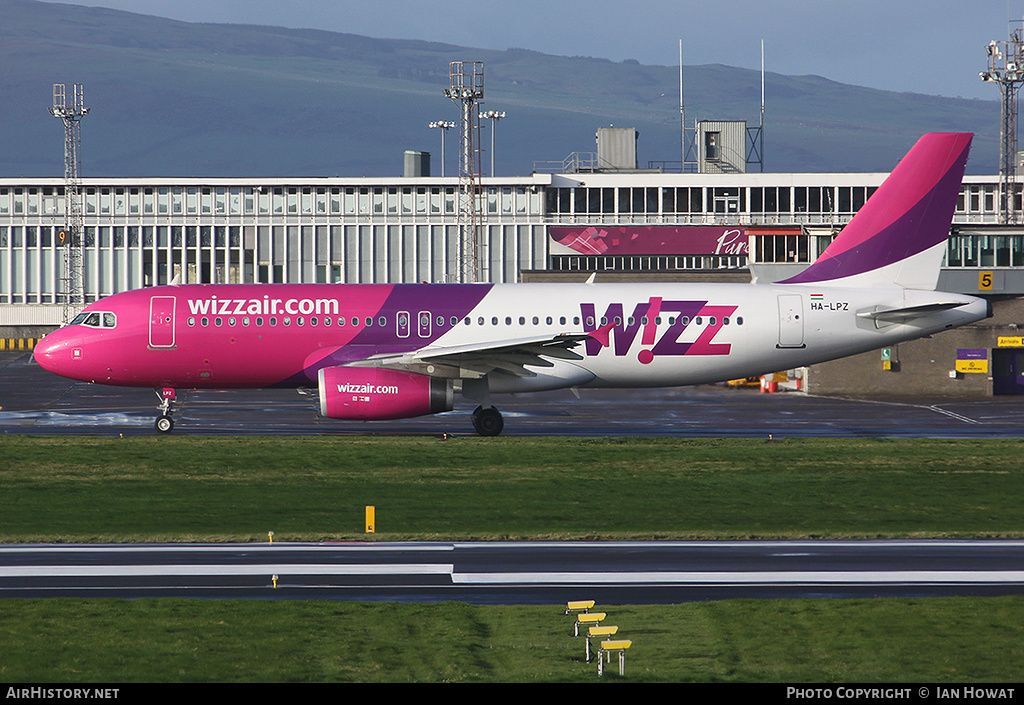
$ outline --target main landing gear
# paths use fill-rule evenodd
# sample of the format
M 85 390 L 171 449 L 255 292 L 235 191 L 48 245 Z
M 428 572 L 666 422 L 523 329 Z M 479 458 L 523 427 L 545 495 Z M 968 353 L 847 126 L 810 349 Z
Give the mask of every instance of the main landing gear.
M 176 393 L 174 389 L 170 387 L 154 390 L 161 401 L 158 407 L 162 414 L 156 420 L 154 425 L 156 430 L 161 433 L 170 433 L 174 427 L 174 422 L 172 417 L 173 407 L 176 397 Z
M 494 406 L 478 406 L 472 415 L 472 421 L 474 428 L 479 435 L 484 436 L 497 436 L 503 431 L 503 418 L 500 412 Z

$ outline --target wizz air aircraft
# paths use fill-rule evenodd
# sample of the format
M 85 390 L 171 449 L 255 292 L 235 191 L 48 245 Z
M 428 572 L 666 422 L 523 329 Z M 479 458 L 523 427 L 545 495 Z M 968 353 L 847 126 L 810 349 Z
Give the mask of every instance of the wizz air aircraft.
M 86 307 L 70 324 L 46 336 L 35 348 L 35 358 L 45 369 L 68 378 L 101 384 L 155 388 L 161 400 L 156 430 L 169 433 L 178 389 L 300 387 L 317 388 L 323 417 L 348 420 L 399 419 L 453 410 L 456 393 L 478 405 L 471 418 L 477 433 L 490 437 L 501 433 L 504 419 L 491 402 L 494 394 L 592 387 L 663 387 L 710 383 L 809 365 L 884 347 L 977 321 L 991 315 L 986 299 L 934 291 L 969 151 L 971 134 L 928 134 L 918 142 L 821 256 L 801 274 L 774 284 L 320 284 L 170 285 L 116 294 Z

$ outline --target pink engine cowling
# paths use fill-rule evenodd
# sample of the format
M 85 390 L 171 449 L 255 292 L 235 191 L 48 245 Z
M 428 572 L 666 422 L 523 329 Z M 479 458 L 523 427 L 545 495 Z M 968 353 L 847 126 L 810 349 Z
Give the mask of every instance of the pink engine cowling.
M 383 420 L 407 418 L 449 411 L 453 408 L 453 384 L 451 380 L 439 379 L 416 373 L 379 368 L 341 367 L 328 367 L 320 370 L 318 375 L 321 415 L 327 418 L 357 420 Z

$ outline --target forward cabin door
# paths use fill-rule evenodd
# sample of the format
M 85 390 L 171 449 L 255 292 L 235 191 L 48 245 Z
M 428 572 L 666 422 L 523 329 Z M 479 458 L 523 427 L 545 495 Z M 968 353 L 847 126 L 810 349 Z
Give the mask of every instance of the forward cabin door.
M 778 348 L 800 348 L 804 346 L 803 296 L 797 294 L 778 295 L 779 325 L 779 331 Z
M 175 296 L 155 296 L 151 298 L 150 313 L 149 347 L 159 349 L 166 349 L 173 348 L 175 344 L 175 328 L 174 324 Z

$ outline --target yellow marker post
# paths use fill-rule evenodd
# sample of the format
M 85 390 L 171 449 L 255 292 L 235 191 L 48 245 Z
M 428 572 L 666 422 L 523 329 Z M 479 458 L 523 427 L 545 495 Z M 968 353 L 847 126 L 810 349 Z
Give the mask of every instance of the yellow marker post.
M 274 534 L 273 530 L 268 532 L 268 537 L 269 543 L 273 543 Z
M 601 642 L 601 647 L 598 653 L 598 675 L 603 675 L 603 666 L 606 655 L 610 660 L 610 652 L 617 651 L 619 655 L 619 675 L 624 676 L 625 651 L 631 647 L 631 640 L 608 640 Z
M 573 612 L 579 611 L 586 612 L 595 605 L 595 600 L 580 600 L 578 601 L 571 601 L 567 602 L 567 607 L 565 613 L 567 615 Z
M 368 504 L 365 508 L 365 533 L 371 534 L 375 532 L 375 507 Z
M 588 629 L 588 638 L 586 639 L 585 658 L 588 664 L 591 660 L 591 638 L 604 638 L 605 640 L 617 634 L 618 626 L 595 626 Z
M 579 628 L 581 625 L 600 626 L 600 622 L 606 618 L 606 613 L 600 612 L 596 612 L 592 613 L 586 613 L 578 614 L 574 627 L 574 637 L 579 637 Z

